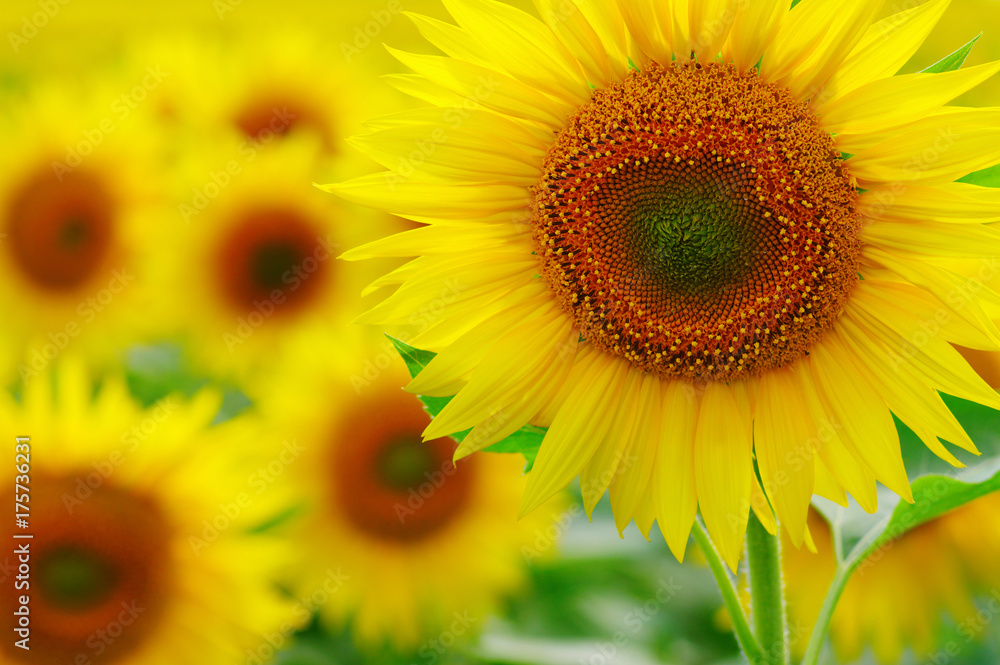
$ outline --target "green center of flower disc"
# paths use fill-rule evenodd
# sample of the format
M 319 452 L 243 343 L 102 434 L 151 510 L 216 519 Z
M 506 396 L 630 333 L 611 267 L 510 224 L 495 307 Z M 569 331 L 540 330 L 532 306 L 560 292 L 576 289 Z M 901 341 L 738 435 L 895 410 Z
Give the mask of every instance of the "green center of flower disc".
M 686 182 L 672 188 L 647 188 L 639 191 L 630 203 L 634 236 L 630 238 L 629 249 L 638 255 L 647 281 L 657 282 L 666 290 L 695 297 L 702 296 L 709 298 L 742 282 L 753 266 L 753 255 L 757 244 L 753 229 L 742 223 L 741 212 L 734 200 L 732 188 L 726 183 L 711 178 L 698 182 Z
M 39 573 L 41 592 L 52 605 L 69 610 L 76 610 L 101 604 L 113 591 L 118 579 L 112 564 L 95 553 L 76 547 L 69 546 L 49 551 L 40 562 Z
M 861 244 L 856 191 L 829 134 L 820 127 L 807 105 L 796 101 L 788 91 L 763 81 L 755 70 L 740 72 L 730 65 L 689 62 L 634 72 L 623 82 L 595 92 L 556 138 L 534 191 L 534 236 L 544 278 L 589 342 L 647 372 L 694 380 L 731 380 L 782 366 L 805 354 L 839 316 L 856 281 Z
M 226 303 L 236 312 L 246 316 L 248 312 L 269 312 L 268 316 L 282 317 L 306 309 L 317 302 L 329 282 L 333 268 L 330 253 L 322 245 L 317 223 L 295 207 L 255 207 L 238 212 L 233 218 L 227 234 L 221 236 L 215 249 L 215 264 L 218 287 Z
M 405 439 L 398 442 L 391 443 L 379 452 L 376 462 L 377 473 L 386 486 L 396 491 L 405 491 L 417 487 L 426 480 L 434 472 L 437 461 L 434 455 L 425 443 L 415 439 Z

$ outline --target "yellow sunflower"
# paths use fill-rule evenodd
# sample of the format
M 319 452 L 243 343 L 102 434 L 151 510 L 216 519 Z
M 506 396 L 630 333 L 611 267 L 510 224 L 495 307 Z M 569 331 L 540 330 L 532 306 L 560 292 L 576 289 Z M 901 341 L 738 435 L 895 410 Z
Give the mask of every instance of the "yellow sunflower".
M 345 246 L 400 227 L 387 216 L 354 210 L 317 190 L 309 180 L 318 146 L 310 137 L 299 137 L 262 151 L 245 152 L 234 143 L 222 141 L 215 149 L 206 147 L 196 153 L 179 170 L 178 205 L 172 221 L 157 231 L 159 249 L 150 268 L 162 302 L 162 331 L 172 331 L 190 346 L 196 364 L 232 378 L 243 378 L 274 362 L 282 347 L 296 345 L 295 338 L 318 329 L 333 331 L 345 328 L 357 312 L 350 307 L 357 291 L 374 273 L 360 274 L 345 270 L 334 259 Z
M 527 563 L 553 555 L 559 531 L 555 521 L 574 517 L 558 497 L 528 518 L 518 521 L 515 501 L 525 486 L 517 477 L 525 465 L 522 456 L 498 454 L 488 459 L 451 460 L 456 444 L 452 438 L 421 439 L 428 417 L 421 404 L 398 388 L 403 378 L 395 367 L 395 351 L 340 343 L 340 350 L 299 357 L 292 370 L 262 391 L 261 408 L 304 449 L 301 462 L 294 466 L 294 481 L 307 496 L 309 510 L 294 533 L 304 560 L 291 585 L 302 596 L 328 587 L 332 575 L 342 582 L 318 610 L 323 622 L 335 631 L 350 626 L 358 642 L 366 648 L 390 647 L 402 652 L 432 653 L 477 633 L 503 599 L 524 589 Z M 326 338 L 318 338 L 302 352 L 330 346 Z
M 948 299 L 969 277 L 939 264 L 946 257 L 986 260 L 1000 249 L 1000 233 L 980 222 L 996 220 L 1000 192 L 952 181 L 1000 161 L 1000 110 L 942 106 L 998 71 L 998 63 L 944 73 L 893 76 L 933 27 L 948 2 L 935 0 L 872 24 L 882 3 L 863 0 L 754 1 L 589 0 L 578 3 L 538 0 L 542 21 L 494 0 L 444 0 L 457 25 L 416 17 L 418 29 L 447 56 L 395 54 L 417 74 L 395 79 L 398 85 L 436 106 L 383 118 L 374 132 L 355 141 L 391 170 L 329 187 L 343 197 L 422 222 L 426 226 L 349 252 L 345 257 L 419 256 L 383 281 L 400 287 L 361 320 L 396 325 L 436 300 L 449 282 L 459 291 L 410 342 L 439 353 L 407 389 L 427 395 L 457 395 L 424 432 L 429 439 L 483 424 L 492 409 L 502 409 L 510 426 L 458 448 L 462 458 L 526 423 L 549 426 L 521 506 L 527 513 L 574 478 L 597 490 L 584 499 L 590 508 L 608 485 L 620 529 L 637 516 L 655 515 L 670 547 L 681 557 L 698 509 L 725 558 L 735 568 L 751 506 L 773 527 L 768 501 L 797 546 L 804 541 L 809 501 L 815 492 L 844 502 L 846 490 L 867 510 L 875 510 L 877 479 L 909 501 L 911 494 L 891 414 L 899 416 L 940 456 L 957 463 L 938 436 L 971 452 L 976 449 L 940 399 L 937 390 L 1000 408 L 1000 399 L 959 357 L 950 342 L 985 350 L 999 347 L 997 294 L 985 288 Z M 641 460 L 620 470 L 625 455 Z
M 939 663 L 958 654 L 947 653 L 948 645 L 940 643 L 946 614 L 953 623 L 963 645 L 983 638 L 986 627 L 973 600 L 981 594 L 993 607 L 1000 607 L 1000 572 L 995 565 L 1000 549 L 1000 494 L 991 494 L 910 531 L 874 553 L 848 582 L 832 620 L 830 632 L 838 662 L 855 662 L 869 647 L 881 664 L 898 663 L 908 646 L 922 660 L 934 655 Z M 802 657 L 836 566 L 829 525 L 813 510 L 808 519 L 819 553 L 793 549 L 786 538 L 784 568 L 793 654 Z
M 70 663 L 164 664 L 171 663 L 244 663 L 246 650 L 258 646 L 269 632 L 301 624 L 271 581 L 287 560 L 288 549 L 273 537 L 249 536 L 248 531 L 286 506 L 284 489 L 255 481 L 249 461 L 261 456 L 248 431 L 237 422 L 211 427 L 221 400 L 207 391 L 188 401 L 174 395 L 143 410 L 132 401 L 121 379 L 107 378 L 97 393 L 80 363 L 61 362 L 54 381 L 40 380 L 27 385 L 20 404 L 0 396 L 0 423 L 11 436 L 18 435 L 21 469 L 9 464 L 3 475 L 6 486 L 26 494 L 26 524 L 17 529 L 12 518 L 4 528 L 7 542 L 23 548 L 7 555 L 7 563 L 28 567 L 24 586 L 9 578 L 1 596 L 7 636 L 2 648 L 4 663 L 59 665 Z M 17 610 L 27 604 L 29 630 L 15 639 L 27 639 L 25 651 L 14 642 L 12 629 L 24 627 Z
M 131 109 L 121 101 L 122 91 L 109 82 L 87 92 L 42 82 L 0 119 L 0 134 L 6 147 L 0 156 L 0 300 L 7 315 L 0 337 L 5 382 L 15 365 L 21 379 L 29 382 L 65 350 L 105 359 L 146 330 L 140 312 L 148 299 L 145 276 L 148 229 L 162 220 L 165 208 L 156 173 L 158 133 L 138 107 Z
M 321 147 L 314 157 L 324 159 L 322 174 L 328 177 L 351 177 L 374 170 L 377 166 L 359 151 L 350 149 L 343 140 L 361 129 L 362 123 L 376 110 L 402 108 L 405 98 L 386 86 L 365 86 L 364 82 L 379 73 L 362 61 L 347 60 L 334 43 L 313 30 L 270 27 L 266 30 L 246 28 L 210 38 L 199 34 L 167 35 L 137 45 L 132 60 L 140 70 L 149 62 L 156 62 L 170 75 L 156 93 L 160 112 L 179 127 L 179 135 L 197 144 L 231 132 L 244 150 L 265 151 L 292 138 L 312 137 Z

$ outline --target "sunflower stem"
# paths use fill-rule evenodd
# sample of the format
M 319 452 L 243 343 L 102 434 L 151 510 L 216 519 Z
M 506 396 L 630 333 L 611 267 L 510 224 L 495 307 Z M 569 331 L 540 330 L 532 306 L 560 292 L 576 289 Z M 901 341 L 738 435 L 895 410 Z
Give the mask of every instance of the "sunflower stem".
M 751 614 L 755 635 L 762 651 L 762 664 L 767 665 L 785 665 L 789 663 L 787 623 L 779 538 L 768 533 L 756 516 L 751 511 L 746 538 L 746 545 L 750 584 Z
M 692 534 L 717 582 L 724 604 L 731 618 L 736 636 L 740 647 L 751 665 L 766 665 L 762 651 L 750 627 L 732 580 L 699 517 L 694 523 Z

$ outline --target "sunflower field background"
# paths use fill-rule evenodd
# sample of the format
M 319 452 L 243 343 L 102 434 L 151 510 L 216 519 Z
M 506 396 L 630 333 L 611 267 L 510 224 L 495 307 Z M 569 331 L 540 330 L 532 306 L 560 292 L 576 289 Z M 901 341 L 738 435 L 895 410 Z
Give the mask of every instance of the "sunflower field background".
M 661 536 L 616 521 L 608 496 L 585 505 L 578 486 L 558 494 L 523 519 L 517 514 L 533 454 L 521 444 L 451 463 L 455 442 L 446 436 L 419 444 L 430 417 L 417 399 L 400 390 L 430 359 L 406 342 L 434 325 L 465 286 L 458 280 L 390 331 L 363 317 L 407 271 L 395 257 L 348 263 L 336 258 L 351 248 L 418 227 L 416 222 L 346 201 L 318 187 L 381 171 L 352 137 L 398 125 L 398 113 L 423 105 L 405 92 L 419 87 L 392 51 L 439 54 L 420 34 L 451 19 L 441 0 L 148 0 L 2 0 L 0 60 L 0 371 L 4 372 L 0 420 L 11 463 L 1 476 L 11 499 L 29 487 L 28 526 L 11 519 L 0 556 L 1 663 L 59 665 L 185 663 L 220 665 L 472 664 L 579 665 L 627 664 L 730 665 L 745 663 L 708 563 L 691 541 L 681 563 Z M 924 520 L 905 534 L 881 537 L 850 580 L 833 619 L 822 663 L 991 665 L 1000 663 L 1000 492 Z M 880 494 L 880 511 L 873 516 L 817 498 L 807 520 L 815 551 L 784 541 L 790 652 L 800 659 L 846 544 L 889 515 L 899 500 Z M 901 72 L 917 72 L 960 50 L 966 69 L 1000 60 L 1000 1 L 953 0 L 937 27 Z M 988 460 L 1000 454 L 1000 415 L 987 407 L 948 397 L 947 404 Z M 909 479 L 951 472 L 897 419 Z M 951 104 L 977 107 L 1000 106 L 1000 77 L 992 77 Z M 397 171 L 420 167 L 441 143 L 432 137 L 393 155 Z M 1000 387 L 1000 353 L 961 350 L 993 389 Z M 20 599 L 17 538 L 31 532 L 30 604 Z M 922 2 L 889 0 L 878 16 L 912 10 Z M 25 637 L 22 607 L 30 607 L 30 651 L 17 646 Z M 939 475 L 934 484 L 916 485 L 918 498 L 950 484 Z M 13 455 L 28 450 L 16 435 L 30 438 L 30 464 L 24 469 Z M 748 604 L 745 566 L 732 579 Z M 1000 176 L 986 171 L 978 184 L 1000 187 Z M 575 12 L 574 0 L 539 5 Z M 436 415 L 445 404 L 427 396 L 426 409 Z M 507 3 L 536 14 L 532 1 Z

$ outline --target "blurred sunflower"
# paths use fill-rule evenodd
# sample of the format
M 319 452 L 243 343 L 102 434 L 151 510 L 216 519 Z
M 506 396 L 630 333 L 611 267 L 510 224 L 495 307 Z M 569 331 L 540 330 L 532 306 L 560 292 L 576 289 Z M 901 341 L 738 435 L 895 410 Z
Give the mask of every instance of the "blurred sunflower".
M 831 638 L 839 662 L 855 662 L 869 646 L 880 664 L 898 663 L 908 646 L 922 660 L 938 649 L 946 616 L 950 616 L 962 636 L 972 640 L 982 637 L 983 631 L 977 628 L 975 597 L 1000 589 L 1000 571 L 995 564 L 1000 552 L 1000 494 L 989 495 L 903 534 L 862 564 L 847 585 L 831 621 Z M 836 565 L 829 526 L 817 511 L 810 511 L 809 522 L 819 553 L 794 549 L 786 537 L 784 565 L 793 655 L 803 656 L 811 630 L 819 614 L 829 584 L 834 576 Z
M 107 378 L 97 393 L 79 363 L 63 362 L 53 381 L 34 381 L 26 387 L 21 404 L 4 395 L 0 400 L 0 421 L 5 431 L 30 437 L 30 468 L 26 478 L 15 478 L 13 464 L 4 472 L 7 484 L 24 483 L 31 492 L 27 531 L 3 527 L 9 543 L 13 532 L 33 534 L 29 542 L 31 562 L 29 651 L 20 650 L 8 638 L 2 648 L 4 662 L 52 665 L 83 662 L 151 665 L 155 663 L 243 663 L 246 649 L 258 646 L 268 631 L 295 629 L 290 605 L 270 582 L 287 560 L 288 549 L 272 537 L 246 535 L 247 531 L 286 506 L 283 492 L 258 493 L 248 486 L 248 463 L 256 448 L 246 431 L 228 424 L 210 427 L 220 404 L 218 396 L 205 391 L 190 401 L 171 396 L 144 410 L 132 401 L 122 380 Z M 0 596 L 8 629 L 18 602 L 13 583 Z
M 565 516 L 566 503 L 557 498 L 528 518 L 518 521 L 514 502 L 525 486 L 516 478 L 525 465 L 522 456 L 497 454 L 492 460 L 471 459 L 453 465 L 454 439 L 422 440 L 420 434 L 429 418 L 419 403 L 399 389 L 402 376 L 391 369 L 379 369 L 395 363 L 394 352 L 342 345 L 339 352 L 303 356 L 282 379 L 269 385 L 260 403 L 283 432 L 295 432 L 294 438 L 305 448 L 303 463 L 295 465 L 296 483 L 307 495 L 311 509 L 296 532 L 305 560 L 292 585 L 307 594 L 323 586 L 332 569 L 348 580 L 319 611 L 323 621 L 334 631 L 350 625 L 359 644 L 369 648 L 388 646 L 403 653 L 417 648 L 421 640 L 450 629 L 456 642 L 475 634 L 504 598 L 524 589 L 527 562 L 554 554 L 553 522 Z M 303 348 L 306 353 L 321 346 L 318 341 Z
M 948 4 L 936 0 L 872 24 L 882 2 L 825 0 L 738 3 L 635 0 L 537 1 L 543 21 L 494 0 L 444 0 L 457 25 L 415 16 L 418 30 L 448 56 L 395 54 L 417 74 L 395 79 L 396 85 L 436 106 L 382 119 L 375 131 L 354 141 L 391 171 L 329 187 L 341 196 L 424 223 L 424 227 L 348 252 L 345 258 L 420 256 L 381 282 L 401 286 L 362 319 L 366 323 L 401 324 L 434 300 L 449 281 L 461 290 L 411 343 L 439 354 L 407 389 L 430 396 L 457 395 L 423 433 L 428 440 L 483 424 L 495 406 L 512 415 L 506 426 L 459 448 L 461 458 L 529 423 L 549 427 L 522 501 L 526 513 L 580 475 L 589 509 L 608 485 L 620 530 L 636 515 L 654 514 L 675 555 L 682 556 L 698 508 L 721 554 L 735 568 L 751 506 L 773 527 L 768 501 L 798 546 L 805 540 L 808 504 L 814 492 L 844 502 L 849 491 L 866 510 L 875 510 L 877 479 L 907 500 L 912 499 L 892 414 L 903 420 L 942 458 L 960 463 L 937 437 L 976 451 L 936 391 L 999 407 L 1000 400 L 949 344 L 998 349 L 1000 334 L 989 319 L 1000 315 L 996 294 L 986 290 L 949 303 L 946 295 L 966 277 L 938 264 L 942 256 L 985 258 L 1000 249 L 1000 233 L 980 223 L 995 220 L 1000 192 L 951 181 L 1000 161 L 1000 110 L 942 106 L 1000 70 L 997 63 L 947 73 L 892 76 L 918 48 Z M 921 335 L 920 323 L 946 311 L 936 335 Z M 626 456 L 640 460 L 621 470 Z
M 313 159 L 322 159 L 322 173 L 329 177 L 348 177 L 371 171 L 377 166 L 357 150 L 346 149 L 344 139 L 359 130 L 372 112 L 402 107 L 404 99 L 385 86 L 369 86 L 366 82 L 379 73 L 362 62 L 348 63 L 334 42 L 319 38 L 317 31 L 285 27 L 278 29 L 242 29 L 224 38 L 207 38 L 202 35 L 169 36 L 136 46 L 132 60 L 139 69 L 149 62 L 161 63 L 171 76 L 157 92 L 160 112 L 178 126 L 178 134 L 198 144 L 207 138 L 232 133 L 241 143 L 241 150 L 265 151 L 290 139 L 312 138 L 320 147 Z
M 204 149 L 184 166 L 179 178 L 185 185 L 174 221 L 158 231 L 158 250 L 151 269 L 161 298 L 161 330 L 176 332 L 191 349 L 196 364 L 230 378 L 241 379 L 276 361 L 280 348 L 295 344 L 295 338 L 317 328 L 328 331 L 344 329 L 355 314 L 347 305 L 373 272 L 359 273 L 341 270 L 334 259 L 342 245 L 394 228 L 390 219 L 361 210 L 359 215 L 320 192 L 310 183 L 310 170 L 319 146 L 307 137 L 299 137 L 265 151 L 244 153 L 225 141 L 216 151 Z
M 0 301 L 10 315 L 0 332 L 5 380 L 16 362 L 21 379 L 27 381 L 45 370 L 55 357 L 68 348 L 100 363 L 145 330 L 143 318 L 137 315 L 149 296 L 144 279 L 149 230 L 163 214 L 163 197 L 155 174 L 159 133 L 139 107 L 130 108 L 122 101 L 132 92 L 122 92 L 115 81 L 107 81 L 86 92 L 41 82 L 0 121 L 0 132 L 6 148 L 0 156 Z

